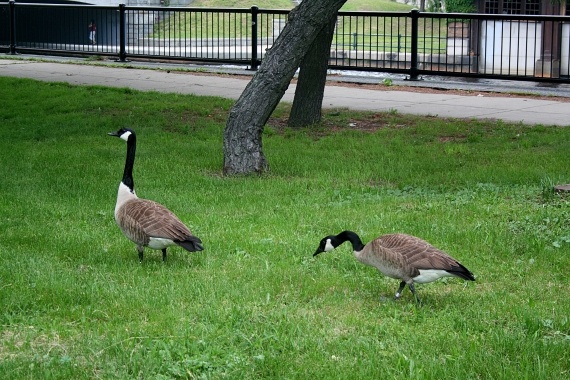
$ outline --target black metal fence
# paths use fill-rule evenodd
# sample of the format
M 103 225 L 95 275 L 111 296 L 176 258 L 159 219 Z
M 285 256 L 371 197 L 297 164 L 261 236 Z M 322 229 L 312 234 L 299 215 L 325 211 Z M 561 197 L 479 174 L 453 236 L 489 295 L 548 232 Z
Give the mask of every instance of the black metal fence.
M 446 75 L 561 82 L 570 83 L 570 16 L 546 16 L 424 13 L 414 10 L 410 12 L 339 12 L 329 62 L 331 69 L 387 72 L 407 74 L 413 79 L 421 75 Z M 32 4 L 10 2 L 0 3 L 0 51 L 13 54 L 24 53 L 87 56 L 92 55 L 113 56 L 122 61 L 132 58 L 160 59 L 245 65 L 255 69 L 260 65 L 267 50 L 278 36 L 287 21 L 288 10 L 198 8 Z

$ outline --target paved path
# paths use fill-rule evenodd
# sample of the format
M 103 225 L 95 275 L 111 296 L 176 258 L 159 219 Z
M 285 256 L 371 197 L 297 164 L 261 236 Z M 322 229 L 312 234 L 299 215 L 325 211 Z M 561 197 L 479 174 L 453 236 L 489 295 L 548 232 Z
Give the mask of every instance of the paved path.
M 383 111 L 395 111 L 406 114 L 426 115 L 459 118 L 498 119 L 510 122 L 519 122 L 527 124 L 535 124 L 565 126 L 570 126 L 570 103 L 555 99 L 541 100 L 529 98 L 497 97 L 485 96 L 484 92 L 477 96 L 467 96 L 442 93 L 435 94 L 406 91 L 405 87 L 397 91 L 387 91 L 337 86 L 333 85 L 326 86 L 323 106 L 330 108 L 346 108 L 356 110 Z M 171 70 L 153 70 L 129 64 L 102 65 L 73 64 L 62 61 L 58 62 L 15 59 L 9 59 L 9 56 L 0 56 L 0 76 L 30 78 L 45 81 L 64 82 L 80 85 L 99 85 L 115 87 L 125 87 L 145 91 L 151 90 L 165 92 L 225 97 L 235 99 L 239 97 L 248 82 L 248 77 L 204 75 Z M 291 85 L 282 100 L 290 102 L 293 100 L 295 85 Z

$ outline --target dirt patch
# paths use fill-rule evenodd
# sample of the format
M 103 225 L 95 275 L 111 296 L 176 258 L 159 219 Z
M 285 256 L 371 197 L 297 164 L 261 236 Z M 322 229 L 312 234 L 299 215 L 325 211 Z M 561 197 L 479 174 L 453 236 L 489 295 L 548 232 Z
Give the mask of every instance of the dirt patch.
M 384 112 L 350 111 L 343 109 L 323 109 L 321 121 L 316 125 L 305 128 L 305 131 L 310 135 L 317 138 L 341 131 L 355 131 L 367 133 L 373 133 L 379 130 L 385 129 L 389 129 L 393 130 L 398 129 L 410 128 L 420 125 L 429 119 L 446 120 L 445 118 L 429 115 L 425 116 L 404 114 L 397 112 L 392 112 L 388 111 Z M 274 133 L 283 134 L 288 130 L 288 118 L 289 112 L 283 112 L 284 116 L 271 116 L 266 125 L 273 129 Z M 463 123 L 469 123 L 471 120 L 464 120 Z

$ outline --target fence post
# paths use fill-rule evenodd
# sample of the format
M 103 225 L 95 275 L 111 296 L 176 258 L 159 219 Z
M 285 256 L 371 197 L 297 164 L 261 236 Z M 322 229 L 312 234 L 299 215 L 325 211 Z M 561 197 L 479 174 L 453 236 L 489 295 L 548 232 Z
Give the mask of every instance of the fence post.
M 9 15 L 10 19 L 9 24 L 10 22 L 9 35 L 10 42 L 9 49 L 9 54 L 11 55 L 15 55 L 16 53 L 16 48 L 15 25 L 16 21 L 15 14 L 15 2 L 14 0 L 10 0 L 9 3 Z
M 412 26 L 411 35 L 411 56 L 410 77 L 407 79 L 413 81 L 421 80 L 418 76 L 418 34 L 418 23 L 420 12 L 416 8 L 411 11 L 411 28 Z
M 251 61 L 250 70 L 257 70 L 258 66 L 257 47 L 258 49 L 258 12 L 259 8 L 256 6 L 251 6 L 251 16 L 252 20 L 251 29 Z
M 358 33 L 353 33 L 352 35 L 353 39 L 352 46 L 354 50 L 357 50 L 358 46 Z
M 126 24 L 125 20 L 126 20 L 125 16 L 126 6 L 125 4 L 119 4 L 119 62 L 126 62 Z

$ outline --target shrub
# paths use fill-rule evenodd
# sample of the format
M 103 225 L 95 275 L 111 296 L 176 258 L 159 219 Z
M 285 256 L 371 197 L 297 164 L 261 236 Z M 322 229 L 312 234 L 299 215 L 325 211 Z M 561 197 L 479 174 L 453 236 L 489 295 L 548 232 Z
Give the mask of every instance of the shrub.
M 447 13 L 474 13 L 477 9 L 473 0 L 445 0 L 445 9 Z

